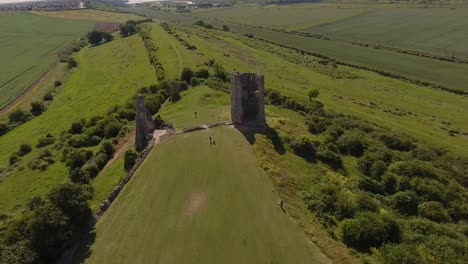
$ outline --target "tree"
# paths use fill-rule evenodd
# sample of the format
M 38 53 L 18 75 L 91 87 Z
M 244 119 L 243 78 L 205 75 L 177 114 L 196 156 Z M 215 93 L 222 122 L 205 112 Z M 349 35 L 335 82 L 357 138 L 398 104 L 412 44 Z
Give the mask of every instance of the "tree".
M 223 31 L 229 32 L 230 30 L 228 26 L 227 25 L 223 25 L 222 28 Z
M 73 122 L 69 131 L 70 133 L 75 134 L 81 134 L 83 132 L 84 126 L 83 128 L 83 123 L 80 121 L 76 122 Z
M 115 152 L 115 148 L 111 141 L 109 140 L 105 140 L 101 143 L 99 152 L 106 154 L 109 158 L 112 158 Z
M 45 109 L 45 107 L 43 103 L 41 102 L 37 102 L 31 102 L 31 108 L 30 112 L 35 116 L 37 116 L 43 113 Z
M 48 198 L 52 204 L 56 206 L 69 220 L 75 227 L 83 227 L 91 217 L 91 210 L 89 207 L 88 201 L 92 198 L 93 189 L 88 185 L 82 185 L 74 183 L 65 183 L 53 189 Z
M 2 123 L 0 123 L 0 136 L 4 135 L 5 134 L 10 131 L 10 127 L 6 124 Z
M 23 156 L 27 154 L 32 151 L 32 149 L 31 145 L 27 144 L 21 144 L 18 153 L 19 156 Z
M 109 42 L 113 40 L 113 35 L 107 32 L 102 32 L 102 36 L 105 42 Z
M 123 37 L 125 37 L 129 35 L 129 33 L 127 25 L 123 24 L 122 23 L 119 27 L 120 31 L 120 35 Z
M 102 42 L 103 38 L 103 32 L 95 30 L 94 30 L 88 33 L 88 42 L 92 45 L 98 45 Z
M 194 74 L 193 71 L 188 68 L 184 68 L 181 74 L 181 81 L 185 81 L 188 84 L 192 83 L 191 82 L 191 80 Z
M 309 90 L 308 93 L 309 101 L 311 101 L 319 95 L 319 91 L 315 89 L 311 90 Z
M 215 74 L 215 78 L 216 77 L 224 81 L 228 80 L 228 74 L 225 70 L 223 66 L 217 63 L 216 62 L 213 66 Z
M 128 171 L 129 170 L 133 167 L 135 163 L 138 156 L 138 154 L 134 149 L 130 149 L 125 152 L 124 163 L 124 169 Z
M 51 263 L 59 256 L 64 249 L 68 247 L 71 241 L 72 233 L 72 229 L 68 218 L 54 205 L 50 203 L 45 203 L 44 205 L 39 207 L 31 213 L 27 226 L 30 244 L 34 250 L 45 263 Z
M 209 71 L 206 69 L 201 69 L 195 73 L 195 76 L 198 78 L 203 78 L 205 79 L 209 77 Z
M 104 129 L 104 133 L 106 138 L 111 138 L 117 136 L 120 131 L 121 127 L 121 124 L 117 121 L 112 121 L 106 125 Z

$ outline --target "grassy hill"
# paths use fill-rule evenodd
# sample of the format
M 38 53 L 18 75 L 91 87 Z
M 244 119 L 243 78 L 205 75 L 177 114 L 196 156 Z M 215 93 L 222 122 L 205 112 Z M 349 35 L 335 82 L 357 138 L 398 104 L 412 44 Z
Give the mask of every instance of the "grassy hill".
M 109 263 L 132 262 L 145 263 L 154 261 L 164 263 L 308 263 L 328 263 L 327 259 L 305 236 L 280 208 L 277 203 L 278 199 L 268 178 L 258 166 L 251 147 L 239 132 L 228 127 L 180 135 L 157 145 L 112 207 L 100 221 L 96 228 L 96 240 L 88 263 Z M 209 144 L 209 135 L 216 141 L 216 146 Z
M 74 69 L 70 76 L 46 111 L 41 115 L 16 128 L 12 131 L 0 137 L 0 167 L 7 167 L 11 153 L 16 152 L 21 144 L 29 144 L 34 147 L 40 138 L 49 133 L 58 138 L 61 132 L 69 129 L 73 121 L 98 115 L 104 115 L 112 106 L 124 103 L 133 96 L 138 88 L 149 85 L 156 82 L 153 68 L 149 64 L 146 51 L 139 37 L 135 35 L 127 38 L 116 37 L 114 41 L 95 47 L 86 47 L 75 55 L 78 62 L 78 67 Z M 68 180 L 68 172 L 64 163 L 58 162 L 52 165 L 45 171 L 32 170 L 27 166 L 29 161 L 39 154 L 41 150 L 34 148 L 32 152 L 24 156 L 12 174 L 2 175 L 2 181 L 0 185 L 0 212 L 5 213 L 12 213 L 18 211 L 33 195 L 43 195 L 49 191 L 51 187 Z M 59 161 L 61 157 L 61 151 L 54 152 L 54 160 Z
M 0 30 L 0 55 L 1 59 L 0 64 L 0 107 L 2 107 L 15 98 L 24 91 L 45 73 L 50 69 L 53 64 L 57 61 L 57 53 L 73 41 L 77 40 L 93 27 L 94 23 L 85 21 L 69 20 L 43 17 L 27 13 L 0 13 L 0 22 L 2 26 Z

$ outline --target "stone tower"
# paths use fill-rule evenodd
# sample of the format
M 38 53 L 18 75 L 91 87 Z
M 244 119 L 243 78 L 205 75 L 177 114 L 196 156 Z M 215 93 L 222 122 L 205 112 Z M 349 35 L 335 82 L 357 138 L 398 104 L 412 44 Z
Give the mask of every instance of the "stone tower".
M 137 97 L 136 121 L 136 127 L 135 146 L 138 151 L 143 149 L 148 145 L 148 141 L 152 139 L 152 135 L 155 129 L 154 121 L 153 121 L 151 113 L 147 109 L 144 104 L 144 98 L 140 93 Z
M 232 72 L 230 82 L 231 80 L 231 118 L 235 127 L 239 128 L 243 128 L 263 130 L 267 127 L 265 116 L 264 103 L 264 76 L 261 74 Z

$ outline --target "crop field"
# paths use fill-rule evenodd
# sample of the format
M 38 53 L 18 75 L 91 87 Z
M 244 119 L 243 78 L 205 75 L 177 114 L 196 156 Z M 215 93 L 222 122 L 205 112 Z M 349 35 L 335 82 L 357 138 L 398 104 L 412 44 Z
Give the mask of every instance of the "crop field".
M 89 9 L 85 9 L 81 10 L 77 10 L 55 11 L 34 11 L 33 13 L 38 15 L 50 17 L 69 19 L 79 20 L 83 20 L 99 22 L 125 22 L 129 20 L 136 20 L 143 19 L 143 17 L 131 14 L 119 13 L 102 11 Z
M 327 259 L 320 252 L 317 247 L 310 243 L 297 226 L 281 211 L 269 180 L 258 166 L 252 148 L 240 133 L 232 128 L 223 127 L 176 136 L 157 145 L 118 199 L 97 225 L 96 238 L 88 263 L 152 262 L 173 263 L 218 263 L 222 262 L 237 263 L 327 263 Z M 208 140 L 210 136 L 216 141 L 216 145 L 210 145 Z
M 0 167 L 8 167 L 9 156 L 18 149 L 21 144 L 29 144 L 35 147 L 39 138 L 50 132 L 56 138 L 75 121 L 97 115 L 104 115 L 112 106 L 124 103 L 132 97 L 138 88 L 155 83 L 154 69 L 149 64 L 146 51 L 139 37 L 137 35 L 125 38 L 116 37 L 114 41 L 95 47 L 86 47 L 75 55 L 79 67 L 74 69 L 59 93 L 43 114 L 31 120 L 0 137 Z M 45 171 L 32 170 L 27 167 L 28 161 L 39 154 L 39 149 L 34 148 L 32 152 L 23 157 L 17 169 L 11 174 L 4 176 L 0 185 L 0 212 L 5 213 L 13 213 L 34 195 L 43 195 L 60 182 L 68 181 L 68 173 L 64 163 L 58 162 L 52 165 Z M 59 160 L 61 155 L 56 151 L 54 158 Z
M 422 51 L 450 57 L 450 56 L 468 58 L 468 39 L 466 36 L 466 29 L 468 26 L 468 8 L 465 7 L 453 8 L 444 7 L 440 8 L 403 7 L 401 8 L 384 8 L 372 10 L 356 16 L 345 18 L 340 20 L 313 26 L 300 30 L 326 35 L 332 38 L 336 38 L 367 43 L 376 43 L 385 46 L 405 49 Z
M 282 6 L 272 5 L 263 6 L 253 5 L 236 5 L 232 7 L 209 9 L 198 9 L 194 11 L 194 16 L 206 19 L 212 19 L 226 21 L 239 24 L 244 24 L 254 26 L 260 26 L 274 28 L 284 28 L 293 30 L 302 29 L 306 27 L 339 21 L 346 18 L 356 16 L 364 12 L 367 8 L 364 6 L 343 5 L 303 4 L 287 5 Z
M 92 28 L 93 23 L 85 21 L 69 20 L 43 17 L 27 13 L 0 13 L 0 22 L 2 26 L 0 30 L 0 97 L 0 108 L 4 106 L 24 91 L 52 67 L 57 60 L 57 53 L 63 48 L 79 38 Z

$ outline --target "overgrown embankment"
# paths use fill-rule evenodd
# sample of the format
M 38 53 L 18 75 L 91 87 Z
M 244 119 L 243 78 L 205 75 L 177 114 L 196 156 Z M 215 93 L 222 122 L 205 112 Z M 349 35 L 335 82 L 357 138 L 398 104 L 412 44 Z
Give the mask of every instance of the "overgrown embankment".
M 151 37 L 151 25 L 146 23 L 141 25 L 138 28 L 138 32 L 140 36 L 143 41 L 148 53 L 149 60 L 155 69 L 158 81 L 163 81 L 166 77 L 165 71 L 163 67 L 156 54 L 158 49 L 154 42 L 154 41 Z

